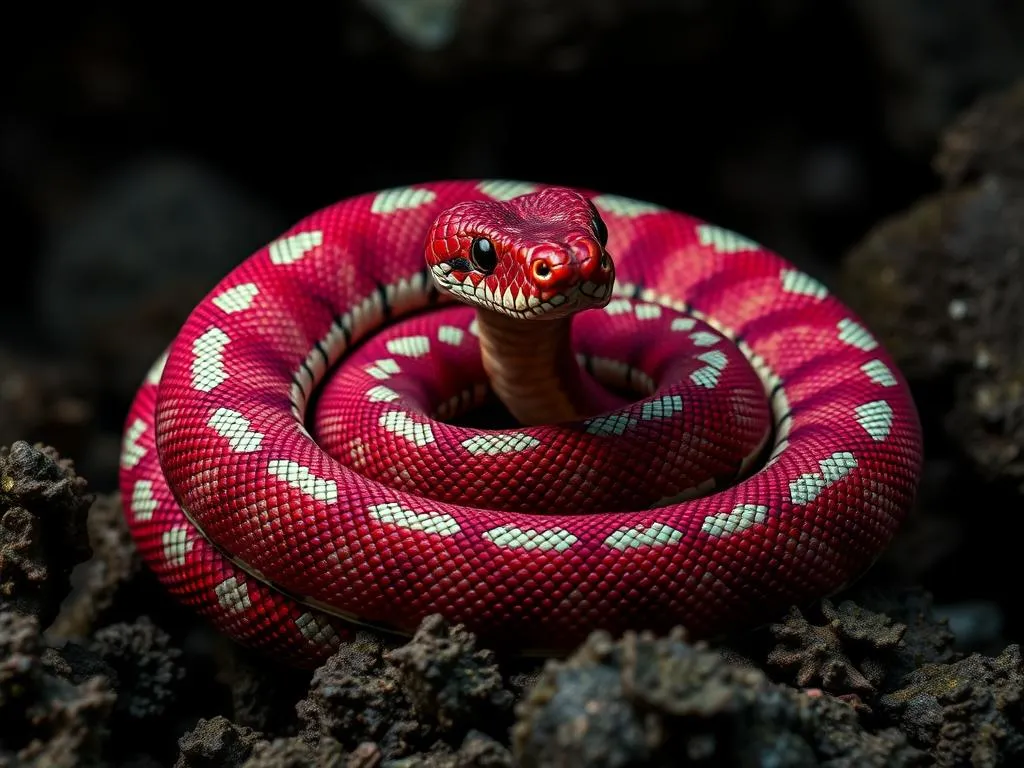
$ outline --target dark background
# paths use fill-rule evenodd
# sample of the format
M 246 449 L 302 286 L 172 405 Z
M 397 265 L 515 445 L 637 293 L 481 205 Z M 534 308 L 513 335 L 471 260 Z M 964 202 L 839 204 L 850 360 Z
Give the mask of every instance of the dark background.
M 377 0 L 325 3 L 294 2 L 227 13 L 208 5 L 84 3 L 63 10 L 40 3 L 5 12 L 0 129 L 0 216 L 5 234 L 0 319 L 0 445 L 18 438 L 48 442 L 73 459 L 97 492 L 114 491 L 120 428 L 135 385 L 194 304 L 232 266 L 300 217 L 345 196 L 392 185 L 449 177 L 499 177 L 576 184 L 662 203 L 744 232 L 833 286 L 845 255 L 881 222 L 941 187 L 931 165 L 944 127 L 981 96 L 1005 87 L 1024 72 L 1024 5 L 1015 2 L 912 0 L 646 0 L 498 0 L 463 4 L 409 0 L 405 10 L 451 6 L 436 46 L 424 36 L 431 24 L 416 22 L 413 35 L 383 9 L 401 4 Z M 944 551 L 920 577 L 949 600 L 988 599 L 984 577 L 958 589 L 955 570 L 985 563 Z M 930 406 L 929 382 L 916 382 L 927 426 L 943 417 Z M 944 461 L 945 444 L 929 432 L 929 458 Z M 911 546 L 930 546 L 927 534 Z

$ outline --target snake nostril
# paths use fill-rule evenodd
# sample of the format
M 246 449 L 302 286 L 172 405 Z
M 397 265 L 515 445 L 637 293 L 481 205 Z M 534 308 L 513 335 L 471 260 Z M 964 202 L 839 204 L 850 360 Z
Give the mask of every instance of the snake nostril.
M 551 275 L 551 268 L 549 263 L 544 259 L 538 259 L 533 262 L 532 269 L 532 273 L 535 278 L 542 281 L 547 280 Z

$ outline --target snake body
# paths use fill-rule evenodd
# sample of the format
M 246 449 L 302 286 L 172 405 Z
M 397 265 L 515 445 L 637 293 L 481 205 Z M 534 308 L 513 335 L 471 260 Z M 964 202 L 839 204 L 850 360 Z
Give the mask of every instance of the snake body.
M 121 488 L 127 520 L 143 559 L 170 592 L 231 638 L 303 667 L 318 664 L 359 626 L 408 635 L 431 612 L 464 624 L 492 645 L 544 652 L 566 651 L 596 628 L 665 630 L 681 624 L 699 638 L 769 618 L 791 605 L 836 592 L 870 567 L 903 521 L 914 500 L 922 458 L 919 421 L 907 384 L 883 348 L 859 319 L 818 281 L 751 240 L 693 217 L 621 196 L 523 182 L 462 180 L 419 184 L 351 197 L 312 214 L 240 263 L 197 306 L 140 387 L 127 417 L 121 455 Z M 495 366 L 516 367 L 481 350 L 481 306 L 511 321 L 547 328 L 531 315 L 568 313 L 574 303 L 570 363 L 589 409 L 570 419 L 497 428 L 459 426 L 458 417 L 490 397 Z M 538 249 L 553 237 L 541 226 L 586 227 L 546 213 L 539 201 L 571 192 L 593 210 L 615 270 L 586 236 L 581 258 L 590 271 L 569 288 L 536 292 L 524 277 L 467 263 L 470 229 L 537 263 Z M 533 275 L 554 282 L 562 265 L 552 256 Z M 529 386 L 530 371 L 514 371 Z

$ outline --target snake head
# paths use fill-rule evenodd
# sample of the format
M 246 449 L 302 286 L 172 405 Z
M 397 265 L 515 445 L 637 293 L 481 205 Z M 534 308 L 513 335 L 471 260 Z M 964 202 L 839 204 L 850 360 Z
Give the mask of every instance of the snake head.
M 520 319 L 564 317 L 580 310 L 605 306 L 610 301 L 615 275 L 614 264 L 606 249 L 608 234 L 606 225 L 590 200 L 578 191 L 559 187 L 550 187 L 506 201 L 465 201 L 442 211 L 430 228 L 426 244 L 426 261 L 439 288 L 462 302 Z

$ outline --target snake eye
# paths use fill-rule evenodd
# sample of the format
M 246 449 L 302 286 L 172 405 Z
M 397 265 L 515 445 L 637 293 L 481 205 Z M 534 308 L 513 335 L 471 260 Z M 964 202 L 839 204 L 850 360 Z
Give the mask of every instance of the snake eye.
M 592 226 L 595 236 L 602 247 L 607 246 L 608 236 L 608 231 L 606 225 L 600 216 L 595 213 L 592 222 Z
M 474 267 L 485 274 L 493 271 L 497 262 L 496 250 L 490 240 L 484 237 L 477 237 L 472 242 L 470 250 L 470 256 Z

